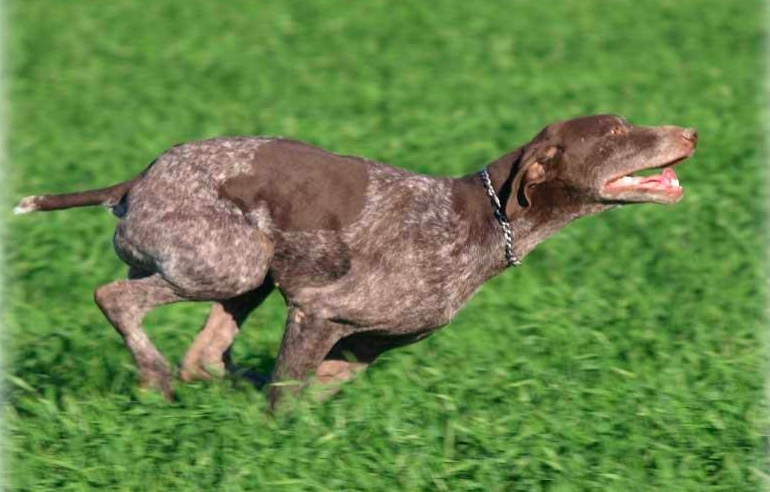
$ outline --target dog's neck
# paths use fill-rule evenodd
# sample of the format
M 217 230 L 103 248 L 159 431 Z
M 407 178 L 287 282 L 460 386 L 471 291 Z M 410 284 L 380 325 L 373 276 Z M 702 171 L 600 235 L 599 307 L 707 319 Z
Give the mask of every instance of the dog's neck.
M 473 222 L 469 241 L 488 256 L 488 264 L 492 267 L 491 275 L 496 275 L 509 266 L 505 253 L 505 244 L 503 228 L 495 217 L 495 208 L 487 193 L 483 182 L 477 171 L 471 174 L 455 179 L 453 205 L 463 218 Z M 576 217 L 575 213 L 562 213 L 558 210 L 541 210 L 538 204 L 532 204 L 529 208 L 518 210 L 507 218 L 510 224 L 512 236 L 513 254 L 522 261 L 536 246 Z M 517 198 L 511 196 L 511 182 L 521 155 L 521 148 L 499 158 L 486 167 L 492 188 L 499 198 L 503 214 L 508 200 Z

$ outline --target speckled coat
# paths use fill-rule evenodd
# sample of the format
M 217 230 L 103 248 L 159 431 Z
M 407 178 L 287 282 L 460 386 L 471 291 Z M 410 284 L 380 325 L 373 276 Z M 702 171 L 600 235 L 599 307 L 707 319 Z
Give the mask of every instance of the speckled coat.
M 157 305 L 184 300 L 215 301 L 209 319 L 185 357 L 180 374 L 186 380 L 208 377 L 230 365 L 229 348 L 244 318 L 274 289 L 281 291 L 289 310 L 284 337 L 272 381 L 305 380 L 312 374 L 322 383 L 347 380 L 387 349 L 421 339 L 448 323 L 481 285 L 507 267 L 502 231 L 481 180 L 476 173 L 456 179 L 420 175 L 359 157 L 340 156 L 300 142 L 277 138 L 231 137 L 181 144 L 163 154 L 137 178 L 113 187 L 76 194 L 27 197 L 16 211 L 47 210 L 100 203 L 111 206 L 119 219 L 113 242 L 119 257 L 131 267 L 129 278 L 100 287 L 95 294 L 97 304 L 123 337 L 139 365 L 143 382 L 171 395 L 170 370 L 164 358 L 151 343 L 140 324 L 144 314 Z M 663 165 L 691 155 L 696 139 L 694 131 L 675 127 L 635 128 L 616 116 L 602 115 L 551 124 L 530 142 L 488 165 L 492 185 L 513 230 L 515 256 L 522 258 L 541 241 L 573 219 L 630 201 L 675 201 L 671 191 L 655 200 L 602 196 L 607 180 L 652 165 Z M 286 391 L 295 391 L 300 386 L 271 385 L 272 404 Z

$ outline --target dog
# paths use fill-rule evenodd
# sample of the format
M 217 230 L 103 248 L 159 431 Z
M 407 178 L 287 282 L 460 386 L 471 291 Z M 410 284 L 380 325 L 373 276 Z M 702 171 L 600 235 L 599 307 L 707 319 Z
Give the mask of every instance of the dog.
M 180 144 L 163 153 L 137 177 L 109 188 L 68 194 L 25 197 L 14 211 L 22 213 L 92 205 L 109 206 L 119 219 L 113 241 L 117 254 L 129 267 L 128 278 L 97 287 L 94 301 L 124 339 L 138 366 L 142 384 L 172 397 L 171 368 L 142 328 L 142 318 L 155 306 L 182 301 L 213 301 L 208 320 L 185 356 L 179 373 L 183 380 L 205 379 L 233 365 L 228 352 L 243 320 L 276 288 L 283 294 L 288 310 L 286 326 L 270 384 L 269 401 L 272 409 L 285 394 L 299 393 L 311 378 L 324 385 L 346 381 L 367 367 L 384 351 L 423 339 L 448 323 L 485 281 L 520 263 L 534 247 L 575 219 L 629 203 L 676 203 L 684 193 L 671 166 L 693 155 L 698 139 L 695 129 L 672 126 L 639 127 L 616 115 L 593 115 L 550 124 L 526 144 L 496 159 L 480 172 L 454 178 L 420 175 L 364 158 L 334 154 L 299 141 L 264 137 L 227 137 Z M 635 172 L 661 167 L 662 172 L 642 177 Z

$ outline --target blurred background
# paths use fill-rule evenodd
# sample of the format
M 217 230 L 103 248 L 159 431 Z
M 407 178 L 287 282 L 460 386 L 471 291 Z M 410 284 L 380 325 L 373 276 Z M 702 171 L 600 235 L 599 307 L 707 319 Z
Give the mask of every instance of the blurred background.
M 769 480 L 766 440 L 764 303 L 765 129 L 763 125 L 766 18 L 762 2 L 648 1 L 337 2 L 317 0 L 111 2 L 12 0 L 4 2 L 5 89 L 8 107 L 5 258 L 3 443 L 8 490 L 438 490 L 443 491 L 488 490 L 755 490 Z M 136 389 L 136 369 L 123 343 L 92 302 L 93 288 L 126 275 L 110 244 L 116 218 L 96 207 L 13 218 L 11 209 L 22 195 L 103 187 L 133 176 L 175 143 L 224 135 L 283 135 L 340 153 L 361 155 L 426 174 L 468 174 L 533 137 L 547 123 L 584 114 L 619 113 L 635 124 L 694 126 L 700 131 L 697 155 L 677 169 L 686 197 L 677 206 L 633 206 L 582 219 L 542 244 L 524 263 L 489 282 L 452 324 L 424 342 L 385 354 L 373 367 L 324 405 L 305 405 L 283 418 L 266 416 L 264 395 L 239 379 L 177 386 L 178 401 L 170 405 Z M 277 295 L 251 316 L 233 351 L 237 362 L 266 372 L 271 370 L 286 313 Z M 146 319 L 149 334 L 173 364 L 178 364 L 205 318 L 209 306 L 188 304 L 161 308 Z

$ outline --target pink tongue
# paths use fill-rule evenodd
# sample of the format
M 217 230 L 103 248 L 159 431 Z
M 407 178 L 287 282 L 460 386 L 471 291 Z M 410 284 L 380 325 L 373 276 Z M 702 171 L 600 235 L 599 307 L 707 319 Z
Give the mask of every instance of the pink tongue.
M 642 183 L 653 182 L 657 182 L 661 183 L 665 185 L 670 185 L 673 180 L 677 179 L 675 172 L 670 168 L 665 168 L 661 174 L 654 175 L 646 177 L 643 179 Z

